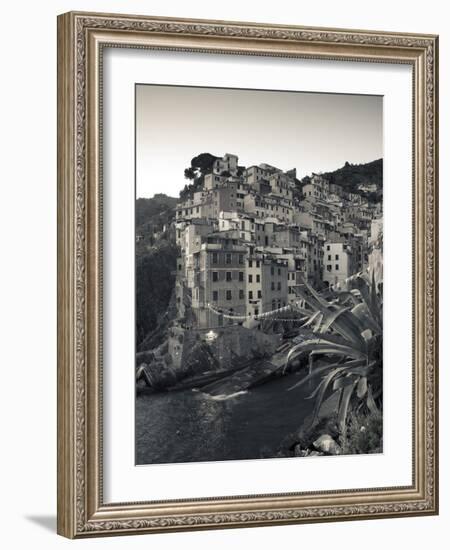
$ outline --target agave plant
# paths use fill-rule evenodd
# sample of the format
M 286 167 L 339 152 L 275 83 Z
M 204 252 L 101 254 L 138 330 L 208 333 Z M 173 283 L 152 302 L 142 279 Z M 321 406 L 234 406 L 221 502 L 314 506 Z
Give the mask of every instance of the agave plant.
M 337 414 L 337 423 L 341 434 L 345 436 L 348 411 L 353 407 L 359 409 L 366 407 L 371 413 L 379 413 L 382 396 L 382 299 L 377 290 L 374 278 L 369 282 L 361 273 L 348 280 L 352 290 L 339 292 L 330 292 L 328 299 L 316 292 L 305 280 L 297 290 L 297 294 L 308 306 L 310 313 L 309 318 L 303 326 L 312 330 L 314 336 L 293 347 L 287 355 L 285 369 L 292 360 L 309 354 L 309 374 L 290 389 L 298 387 L 313 379 L 321 378 L 311 397 L 316 400 L 311 420 L 310 430 L 317 424 L 325 397 L 331 394 L 335 398 L 327 401 L 336 404 L 333 413 Z M 317 361 L 321 357 L 326 360 Z

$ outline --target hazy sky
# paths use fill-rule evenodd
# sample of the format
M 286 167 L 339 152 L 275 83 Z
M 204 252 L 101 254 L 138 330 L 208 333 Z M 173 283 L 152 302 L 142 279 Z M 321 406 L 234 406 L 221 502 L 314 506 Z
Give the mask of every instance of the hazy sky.
M 295 167 L 299 178 L 312 172 L 328 171 L 341 167 L 345 162 L 360 163 L 371 161 L 383 157 L 382 126 L 382 97 L 374 96 L 246 90 L 172 86 L 138 85 L 136 91 L 136 175 L 137 197 L 150 197 L 159 192 L 176 197 L 188 181 L 184 178 L 184 169 L 189 166 L 192 158 L 205 151 L 219 157 L 229 152 L 238 155 L 240 165 L 249 166 L 266 162 L 285 171 Z

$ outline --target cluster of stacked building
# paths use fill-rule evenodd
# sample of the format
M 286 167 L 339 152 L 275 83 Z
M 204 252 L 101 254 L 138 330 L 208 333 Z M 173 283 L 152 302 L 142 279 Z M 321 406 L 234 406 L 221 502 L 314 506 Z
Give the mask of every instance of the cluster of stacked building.
M 286 172 L 267 164 L 244 168 L 239 165 L 237 155 L 227 154 L 214 162 L 210 173 L 203 175 L 203 185 L 176 206 L 176 236 L 181 252 L 177 265 L 176 294 L 179 323 L 187 327 L 202 329 L 216 328 L 235 321 L 248 326 L 256 320 L 298 301 L 296 289 L 305 279 L 317 289 L 325 286 L 344 289 L 350 276 L 369 267 L 373 243 L 382 229 L 382 201 L 368 201 L 366 192 L 376 191 L 376 185 L 368 184 L 356 193 L 346 192 L 341 186 L 333 184 L 320 174 L 313 174 L 300 189 L 295 168 Z

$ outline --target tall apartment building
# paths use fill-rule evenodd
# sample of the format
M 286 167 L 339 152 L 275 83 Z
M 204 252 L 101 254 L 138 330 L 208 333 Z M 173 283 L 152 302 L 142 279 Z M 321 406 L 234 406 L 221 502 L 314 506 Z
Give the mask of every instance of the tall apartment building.
M 237 175 L 238 169 L 238 156 L 232 154 L 226 153 L 223 158 L 216 159 L 213 165 L 213 173 L 217 174 L 221 174 L 224 172 L 226 172 L 233 176 Z
M 285 249 L 280 253 L 278 257 L 286 262 L 288 270 L 287 273 L 287 303 L 294 303 L 298 301 L 297 295 L 295 290 L 297 286 L 299 286 L 307 276 L 307 270 L 306 253 L 303 249 L 296 248 L 292 249 Z
M 307 230 L 306 235 L 308 240 L 307 243 L 307 269 L 308 281 L 314 286 L 319 286 L 323 280 L 324 266 L 324 251 L 323 247 L 325 240 L 324 236 Z
M 244 172 L 245 181 L 252 187 L 259 181 L 263 180 L 268 183 L 268 177 L 269 175 L 267 171 L 259 166 L 249 166 Z
M 183 220 L 188 221 L 198 218 L 204 218 L 217 219 L 221 211 L 233 211 L 238 209 L 237 202 L 237 183 L 231 181 L 222 183 L 219 187 L 206 191 L 195 193 L 193 197 L 177 205 L 176 216 L 177 221 Z
M 324 260 L 323 281 L 327 283 L 330 287 L 342 289 L 347 288 L 347 279 L 356 272 L 352 248 L 350 244 L 341 238 L 336 238 L 331 241 L 327 241 L 324 246 Z
M 274 257 L 270 255 L 258 254 L 247 258 L 246 266 L 247 280 L 247 316 L 251 317 L 277 309 L 286 305 L 288 301 L 288 264 L 286 260 Z
M 217 174 L 213 172 L 212 173 L 206 174 L 204 176 L 204 189 L 208 191 L 218 188 L 221 184 L 226 178 Z
M 253 243 L 255 240 L 255 220 L 251 217 L 241 213 L 235 212 L 230 212 L 222 211 L 219 216 L 218 225 L 219 231 L 235 231 L 239 238 L 246 242 Z
M 326 201 L 328 197 L 330 189 L 328 180 L 319 174 L 313 174 L 310 183 L 303 186 L 303 194 L 306 199 Z
M 222 326 L 228 322 L 222 315 L 217 315 L 216 311 L 233 315 L 246 315 L 246 295 L 245 260 L 248 249 L 237 239 L 231 239 L 226 235 L 214 233 L 205 238 L 198 252 L 194 253 L 193 258 L 192 273 L 186 273 L 186 278 L 191 289 L 192 300 L 191 306 L 196 328 L 213 328 Z

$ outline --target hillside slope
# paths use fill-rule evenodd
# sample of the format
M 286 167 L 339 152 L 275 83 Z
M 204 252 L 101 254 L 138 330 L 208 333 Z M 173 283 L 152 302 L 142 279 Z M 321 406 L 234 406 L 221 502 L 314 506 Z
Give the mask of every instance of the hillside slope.
M 136 340 L 137 349 L 141 349 L 142 344 L 152 332 L 165 323 L 175 283 L 176 260 L 178 255 L 178 249 L 175 243 L 175 236 L 171 224 L 175 216 L 175 207 L 178 199 L 159 194 L 150 199 L 139 198 L 136 202 Z
M 344 166 L 334 171 L 325 173 L 322 175 L 328 179 L 331 183 L 342 186 L 347 192 L 356 192 L 359 184 L 376 184 L 378 191 L 382 190 L 383 178 L 383 159 L 376 159 L 378 160 L 363 164 L 351 164 L 346 162 Z

